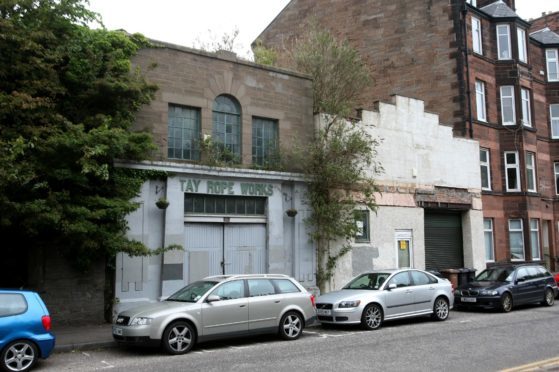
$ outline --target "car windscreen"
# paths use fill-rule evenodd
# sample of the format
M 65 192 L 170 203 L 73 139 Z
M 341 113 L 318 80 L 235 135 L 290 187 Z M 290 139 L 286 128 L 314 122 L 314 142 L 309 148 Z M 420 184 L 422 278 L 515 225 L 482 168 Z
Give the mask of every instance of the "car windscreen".
M 368 273 L 357 276 L 342 289 L 359 289 L 378 290 L 385 281 L 390 275 L 390 273 Z
M 168 297 L 166 301 L 192 302 L 197 301 L 206 293 L 219 282 L 213 281 L 197 281 L 186 286 L 181 289 Z
M 493 268 L 489 268 L 483 271 L 475 277 L 475 281 L 488 281 L 507 282 L 511 282 L 514 270 L 514 267 L 495 267 Z

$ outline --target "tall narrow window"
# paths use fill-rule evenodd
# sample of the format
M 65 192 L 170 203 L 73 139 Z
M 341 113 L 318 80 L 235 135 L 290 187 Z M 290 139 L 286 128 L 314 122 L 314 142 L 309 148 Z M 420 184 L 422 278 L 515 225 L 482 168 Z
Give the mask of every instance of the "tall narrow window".
M 559 162 L 555 162 L 554 165 L 555 185 L 556 187 L 556 195 L 559 195 Z
M 510 29 L 509 24 L 501 24 L 496 27 L 497 32 L 498 60 L 504 60 L 512 58 L 511 52 Z
M 518 153 L 516 152 L 505 152 L 504 155 L 505 161 L 506 191 L 511 192 L 520 191 L 520 184 L 519 180 L 520 180 L 519 170 Z
M 531 117 L 530 91 L 528 89 L 522 88 L 521 87 L 521 91 L 522 113 L 522 124 L 526 126 L 530 127 L 532 126 Z
M 550 107 L 550 120 L 551 132 L 552 138 L 559 138 L 559 104 L 551 104 Z
M 486 112 L 486 107 L 485 88 L 485 83 L 479 80 L 475 80 L 476 98 L 476 107 L 477 119 L 481 121 L 487 121 Z
M 516 118 L 515 117 L 514 88 L 513 86 L 503 86 L 500 88 L 501 98 L 501 107 L 502 125 L 515 125 Z
M 530 234 L 531 252 L 532 260 L 541 260 L 540 246 L 539 225 L 539 220 L 537 219 L 530 219 Z
M 480 159 L 481 181 L 481 185 L 483 190 L 491 190 L 491 183 L 490 160 L 490 153 L 488 149 L 481 148 L 480 151 Z
M 477 0 L 467 0 L 472 6 L 477 7 Z
M 472 43 L 473 51 L 478 54 L 483 54 L 482 38 L 481 23 L 480 19 L 475 17 L 472 17 L 471 22 L 472 20 Z
M 230 163 L 240 162 L 241 152 L 241 113 L 240 106 L 234 98 L 226 95 L 221 95 L 216 98 L 213 104 L 213 141 L 217 146 L 218 156 L 224 161 Z
M 559 81 L 559 68 L 558 49 L 546 49 L 546 55 L 547 75 L 548 81 Z
M 537 191 L 536 182 L 536 171 L 535 158 L 535 154 L 531 152 L 526 152 L 526 174 L 527 190 L 531 192 L 535 192 Z
M 512 261 L 524 260 L 525 255 L 524 252 L 524 247 L 523 226 L 522 219 L 509 219 L 509 239 L 511 259 Z
M 485 251 L 485 258 L 487 262 L 491 262 L 495 261 L 494 252 L 494 248 L 493 225 L 493 220 L 487 217 L 484 221 L 484 229 Z
M 369 214 L 369 210 L 359 210 L 354 212 L 355 220 L 356 223 L 357 231 L 355 238 L 355 242 L 370 242 Z
M 200 136 L 200 110 L 195 108 L 181 106 L 170 104 L 168 108 L 168 158 L 173 159 L 196 160 L 200 160 L 199 142 Z
M 518 53 L 518 57 L 519 61 L 527 63 L 527 53 L 526 34 L 526 30 L 522 28 L 517 28 L 517 33 Z
M 278 145 L 278 123 L 276 120 L 261 118 L 253 118 L 252 127 L 252 162 L 257 165 L 265 167 L 274 165 L 279 162 Z

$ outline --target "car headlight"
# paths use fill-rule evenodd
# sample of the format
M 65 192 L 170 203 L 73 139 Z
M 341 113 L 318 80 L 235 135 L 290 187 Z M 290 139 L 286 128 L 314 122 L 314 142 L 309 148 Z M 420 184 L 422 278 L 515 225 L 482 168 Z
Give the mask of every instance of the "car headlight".
M 498 292 L 495 290 L 482 290 L 480 293 L 480 295 L 485 296 L 494 296 L 498 295 Z
M 152 318 L 144 317 L 136 317 L 138 318 L 134 318 L 130 324 L 132 326 L 147 325 L 151 324 L 152 320 Z
M 361 301 L 359 300 L 355 300 L 357 301 L 343 301 L 339 303 L 338 308 L 349 308 L 358 307 Z

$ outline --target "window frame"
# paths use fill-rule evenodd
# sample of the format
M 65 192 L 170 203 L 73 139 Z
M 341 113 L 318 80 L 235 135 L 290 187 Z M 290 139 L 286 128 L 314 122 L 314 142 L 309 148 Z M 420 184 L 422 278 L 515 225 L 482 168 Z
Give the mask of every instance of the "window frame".
M 549 106 L 550 124 L 551 134 L 551 138 L 555 139 L 559 139 L 559 103 L 557 104 L 550 104 Z M 557 127 L 557 131 L 555 132 L 553 128 L 554 128 L 554 121 Z M 554 107 L 556 110 L 556 116 L 553 116 Z
M 522 124 L 527 127 L 532 127 L 531 103 L 531 94 L 530 90 L 525 88 L 521 87 L 520 92 L 521 90 L 521 104 Z
M 476 118 L 480 121 L 487 122 L 486 95 L 485 83 L 481 80 L 475 79 L 476 105 Z
M 481 186 L 482 190 L 483 190 L 492 191 L 491 178 L 490 150 L 486 148 L 480 148 L 480 164 L 481 182 Z M 488 168 L 487 169 L 487 179 L 486 181 L 488 186 L 486 187 L 483 186 L 484 182 L 482 168 L 484 167 Z M 486 161 L 483 161 L 482 158 L 481 154 L 482 152 L 486 154 Z
M 508 60 L 512 59 L 511 37 L 510 26 L 509 24 L 497 24 L 496 27 L 497 49 L 497 60 Z M 505 57 L 501 57 L 502 51 L 504 51 L 502 43 L 500 39 L 501 35 L 507 37 L 506 43 L 506 47 L 509 55 Z M 499 29 L 506 29 L 506 34 L 501 34 Z
M 483 45 L 482 30 L 482 26 L 481 19 L 472 15 L 471 19 L 472 35 L 472 49 L 475 54 L 483 55 Z
M 252 118 L 252 147 L 251 151 L 252 157 L 252 164 L 259 166 L 264 167 L 273 163 L 273 151 L 279 151 L 279 121 L 276 119 L 254 116 Z M 273 134 L 273 138 L 265 143 L 264 142 L 259 146 L 257 146 L 258 139 L 267 140 L 264 136 L 264 132 Z M 260 137 L 256 134 L 259 124 L 261 127 L 262 134 Z M 259 156 L 259 152 L 262 152 L 261 156 Z M 273 141 L 272 145 L 268 144 Z M 259 162 L 260 158 L 262 162 Z
M 559 49 L 555 48 L 550 48 L 545 50 L 546 60 L 546 67 L 547 81 L 550 82 L 555 82 L 559 81 Z M 552 78 L 550 72 L 550 64 L 553 63 L 556 72 L 555 73 L 556 77 Z M 550 58 L 548 54 L 549 52 L 553 52 L 555 57 L 551 58 Z
M 363 231 L 362 237 L 360 237 L 358 231 L 354 237 L 355 243 L 370 243 L 371 239 L 370 238 L 371 234 L 370 233 L 370 214 L 368 209 L 362 209 L 354 211 L 355 217 L 355 222 L 357 226 L 357 230 L 359 231 L 359 222 L 362 221 L 364 226 L 362 227 Z M 362 219 L 358 219 L 357 217 L 363 217 Z
M 511 126 L 516 124 L 515 100 L 515 91 L 514 86 L 510 85 L 500 86 L 500 94 L 501 114 L 502 126 Z M 505 100 L 510 100 L 510 108 L 512 116 L 512 121 L 505 121 Z M 504 90 L 507 90 L 510 89 L 510 94 L 505 95 Z
M 526 258 L 525 252 L 524 241 L 523 220 L 522 218 L 512 218 L 508 220 L 509 241 L 509 245 L 511 261 L 525 261 L 525 256 Z M 511 241 L 512 241 L 511 236 L 512 233 L 516 233 L 516 234 L 520 233 L 522 246 L 522 258 L 513 258 L 512 254 L 512 250 Z M 520 221 L 520 228 L 518 229 L 511 229 L 511 221 Z
M 528 62 L 527 44 L 526 33 L 526 29 L 519 27 L 517 27 L 517 36 L 518 56 L 518 60 L 524 63 Z
M 517 192 L 521 191 L 520 168 L 519 156 L 517 151 L 505 151 L 504 154 L 505 176 L 505 188 L 507 192 Z M 509 178 L 508 169 L 515 169 L 516 179 L 517 180 L 516 184 L 517 188 L 509 188 Z M 512 166 L 507 163 L 507 154 L 515 154 L 515 162 Z
M 494 228 L 493 219 L 491 218 L 484 218 L 484 239 L 485 257 L 485 261 L 488 262 L 495 262 L 495 255 L 494 232 Z M 486 237 L 488 233 L 490 236 L 490 247 L 487 247 L 487 242 Z M 487 221 L 490 223 L 490 227 L 486 228 L 485 222 Z M 488 253 L 490 253 L 490 257 L 488 257 Z
M 537 179 L 536 174 L 537 170 L 536 163 L 536 154 L 533 152 L 527 151 L 525 155 L 526 180 L 526 187 L 527 191 L 532 192 L 537 192 L 537 183 L 536 185 Z M 530 180 L 533 187 L 530 189 Z
M 168 103 L 167 126 L 167 159 L 198 161 L 201 159 L 201 153 L 199 144 L 201 133 L 201 108 L 172 103 Z M 174 135 L 175 129 L 179 129 L 181 134 L 180 139 L 180 147 L 171 147 L 175 142 L 177 138 Z M 187 113 L 195 118 L 184 116 L 182 117 L 173 115 L 179 108 L 183 113 Z M 191 156 L 189 157 L 184 156 L 186 147 L 184 147 L 185 141 L 190 143 L 190 147 L 189 149 Z M 188 120 L 195 120 L 193 129 L 188 128 Z M 180 126 L 174 125 L 172 127 L 172 119 L 176 120 L 180 120 Z M 192 136 L 187 136 L 187 132 L 192 132 Z M 176 156 L 177 152 L 180 152 L 180 157 Z M 171 152 L 173 152 L 173 156 L 171 156 Z
M 554 164 L 554 168 L 555 184 L 556 195 L 559 195 L 559 162 L 555 161 L 557 162 L 552 163 Z M 559 228 L 559 221 L 558 223 L 558 230 Z
M 529 220 L 530 234 L 530 240 L 531 258 L 533 262 L 535 260 L 540 261 L 541 259 L 541 244 L 539 224 L 539 219 L 532 218 Z M 534 255 L 535 250 L 535 246 L 537 246 L 537 256 Z M 535 221 L 535 229 L 532 224 Z
M 243 126 L 242 107 L 240 103 L 234 96 L 227 94 L 222 94 L 215 97 L 212 106 L 212 143 L 222 145 L 222 156 L 229 150 L 232 159 L 224 160 L 229 163 L 242 163 L 243 149 L 242 142 Z M 217 101 L 221 99 L 227 99 L 234 110 L 223 110 L 223 104 Z M 230 132 L 227 131 L 230 127 Z

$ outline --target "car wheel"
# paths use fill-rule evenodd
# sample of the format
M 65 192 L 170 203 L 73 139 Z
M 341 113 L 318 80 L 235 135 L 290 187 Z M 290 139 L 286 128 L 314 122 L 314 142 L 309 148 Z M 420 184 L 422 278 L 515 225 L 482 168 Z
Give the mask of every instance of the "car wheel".
M 449 304 L 447 300 L 443 297 L 438 297 L 435 301 L 433 309 L 433 313 L 432 318 L 435 320 L 439 321 L 443 321 L 447 319 L 449 315 Z
M 510 312 L 512 309 L 513 305 L 513 301 L 512 297 L 510 293 L 505 293 L 501 298 L 501 310 L 504 312 Z
M 381 307 L 377 304 L 368 304 L 365 308 L 362 314 L 361 320 L 361 324 L 364 329 L 369 330 L 373 330 L 377 329 L 381 326 L 383 319 L 383 312 Z
M 548 288 L 545 291 L 545 296 L 544 298 L 543 305 L 548 306 L 552 306 L 554 303 L 555 298 L 554 297 L 554 293 L 552 289 Z
M 1 353 L 1 357 L 2 365 L 1 363 L 2 370 L 9 371 L 17 371 L 21 372 L 30 370 L 36 362 L 38 358 L 38 354 L 37 347 L 32 342 L 25 340 L 17 340 L 7 345 Z
M 302 318 L 300 314 L 296 312 L 289 312 L 284 314 L 280 321 L 279 332 L 280 337 L 286 340 L 293 340 L 297 339 L 301 336 L 303 329 L 303 322 Z
M 182 321 L 178 321 L 170 324 L 163 333 L 162 342 L 164 350 L 168 353 L 174 355 L 184 354 L 191 350 L 195 342 L 195 335 L 194 328 L 188 322 Z

